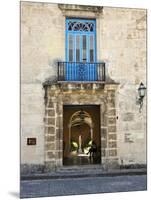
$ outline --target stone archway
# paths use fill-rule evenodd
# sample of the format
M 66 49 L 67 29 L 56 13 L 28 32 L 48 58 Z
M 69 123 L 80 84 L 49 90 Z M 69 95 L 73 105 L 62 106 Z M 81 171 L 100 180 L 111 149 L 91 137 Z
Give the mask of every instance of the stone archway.
M 71 116 L 69 123 L 69 141 L 70 141 L 72 133 L 72 127 L 80 127 L 80 126 L 85 124 L 88 125 L 89 129 L 90 129 L 89 131 L 90 135 L 90 139 L 93 140 L 93 123 L 92 118 L 88 112 L 81 110 L 80 110 L 76 112 Z
M 68 105 L 73 106 L 77 105 L 82 106 L 90 105 L 91 106 L 97 106 L 100 108 L 98 117 L 99 119 L 99 131 L 100 135 L 98 140 L 100 141 L 101 164 L 105 167 L 109 166 L 113 167 L 118 165 L 118 154 L 117 141 L 116 118 L 116 93 L 117 85 L 113 85 L 109 84 L 103 88 L 101 87 L 97 89 L 89 88 L 87 84 L 87 88 L 82 88 L 85 86 L 84 84 L 80 86 L 76 86 L 71 88 L 69 84 L 64 86 L 64 87 L 57 84 L 53 84 L 45 87 L 45 106 L 46 104 L 45 113 L 45 119 L 44 117 L 45 125 L 45 165 L 48 170 L 58 167 L 63 167 L 64 151 L 64 121 L 66 118 L 64 114 L 64 106 Z M 69 119 L 67 125 L 67 131 L 69 131 Z M 86 93 L 84 92 L 86 89 Z

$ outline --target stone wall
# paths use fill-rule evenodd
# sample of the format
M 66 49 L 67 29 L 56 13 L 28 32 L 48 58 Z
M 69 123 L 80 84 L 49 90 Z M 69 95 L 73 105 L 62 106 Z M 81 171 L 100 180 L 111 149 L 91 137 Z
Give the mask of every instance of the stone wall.
M 27 2 L 21 2 L 21 145 L 22 149 L 21 154 L 21 162 L 25 164 L 44 164 L 44 119 L 45 113 L 44 94 L 44 90 L 42 85 L 46 78 L 50 78 L 54 76 L 56 72 L 56 68 L 55 64 L 57 59 L 64 59 L 65 53 L 64 48 L 64 44 L 65 36 L 61 33 L 64 29 L 64 19 L 61 13 L 56 4 L 35 3 Z M 27 137 L 37 137 L 37 144 L 34 146 L 27 146 Z
M 79 6 L 77 11 L 73 5 L 69 10 L 67 6 L 60 7 L 56 4 L 43 3 L 21 2 L 21 164 L 42 165 L 51 160 L 53 166 L 55 162 L 60 165 L 62 154 L 60 150 L 61 144 L 62 131 L 58 128 L 63 121 L 59 121 L 61 117 L 61 105 L 57 104 L 55 97 L 46 103 L 44 98 L 45 92 L 42 85 L 47 79 L 51 80 L 55 78 L 57 74 L 57 60 L 65 61 L 65 20 L 66 16 L 92 18 L 96 18 L 97 33 L 97 60 L 105 61 L 110 76 L 114 81 L 120 83 L 115 95 L 111 88 L 107 90 L 106 99 L 102 100 L 107 102 L 108 106 L 103 108 L 109 117 L 109 119 L 103 118 L 101 130 L 102 132 L 102 143 L 104 147 L 102 154 L 106 155 L 105 147 L 106 143 L 106 136 L 110 141 L 108 148 L 108 152 L 109 156 L 117 156 L 119 163 L 129 164 L 146 163 L 146 96 L 144 100 L 144 105 L 141 113 L 139 113 L 139 105 L 136 104 L 137 90 L 141 81 L 146 85 L 146 10 L 142 9 L 116 8 L 104 7 L 89 9 Z M 35 137 L 37 141 L 36 145 L 27 146 L 27 137 Z M 64 98 L 66 102 L 70 101 L 70 96 L 66 92 L 64 97 L 60 94 L 58 98 Z M 85 98 L 91 102 L 92 95 L 87 91 Z M 80 97 L 82 93 L 76 103 L 80 103 L 83 101 Z M 100 96 L 96 96 L 96 102 L 92 102 L 95 104 Z M 53 116 L 55 112 L 55 120 Z M 56 139 L 55 142 L 50 142 Z M 94 90 L 90 93 L 93 94 Z
M 100 32 L 102 37 L 100 37 L 100 52 L 101 60 L 105 60 L 108 64 L 108 68 L 110 76 L 116 81 L 120 83 L 119 89 L 117 95 L 117 115 L 118 119 L 117 124 L 118 146 L 119 162 L 123 162 L 124 164 L 145 163 L 146 161 L 146 98 L 145 96 L 143 109 L 141 113 L 139 113 L 139 107 L 136 102 L 137 96 L 137 90 L 141 81 L 146 85 L 146 19 L 147 15 L 146 10 L 142 9 L 132 9 L 110 8 L 104 8 L 103 11 L 102 18 L 100 21 Z M 129 137 L 132 139 L 125 139 Z

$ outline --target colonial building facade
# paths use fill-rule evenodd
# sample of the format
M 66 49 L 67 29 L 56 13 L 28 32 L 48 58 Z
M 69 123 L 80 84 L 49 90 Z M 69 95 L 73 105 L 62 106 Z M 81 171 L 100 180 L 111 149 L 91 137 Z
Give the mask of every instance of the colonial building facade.
M 141 82 L 146 85 L 146 9 L 116 8 L 96 6 L 52 4 L 48 3 L 41 3 L 21 2 L 21 173 L 50 171 L 65 166 L 84 165 L 100 165 L 100 167 L 107 167 L 114 168 L 122 166 L 137 166 L 146 164 L 146 96 L 143 100 L 143 107 L 138 94 L 138 88 Z M 93 143 L 97 147 L 94 155 L 90 156 L 90 150 Z

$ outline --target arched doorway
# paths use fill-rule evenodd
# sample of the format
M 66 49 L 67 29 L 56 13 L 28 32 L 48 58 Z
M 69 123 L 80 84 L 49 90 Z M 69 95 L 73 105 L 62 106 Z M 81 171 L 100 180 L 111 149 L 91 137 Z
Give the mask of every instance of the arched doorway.
M 96 107 L 90 106 L 65 106 L 64 109 L 64 155 L 63 164 L 66 165 L 76 165 L 91 164 L 95 164 L 100 163 L 101 160 L 100 145 L 99 120 L 100 119 L 99 114 L 99 110 L 97 106 L 97 109 L 98 113 L 96 113 Z M 90 155 L 91 147 L 92 149 L 92 144 L 96 144 L 97 150 L 97 154 L 96 152 L 95 156 Z

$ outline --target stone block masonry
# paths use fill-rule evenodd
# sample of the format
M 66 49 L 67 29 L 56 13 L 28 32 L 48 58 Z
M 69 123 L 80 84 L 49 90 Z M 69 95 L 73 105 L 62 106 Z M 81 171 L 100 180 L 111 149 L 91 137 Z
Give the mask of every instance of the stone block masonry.
M 47 97 L 46 114 L 45 118 L 48 123 L 46 123 L 45 142 L 46 146 L 45 153 L 46 162 L 48 163 L 54 161 L 54 167 L 58 166 L 62 166 L 63 161 L 63 157 L 60 156 L 63 155 L 63 133 L 63 118 L 63 105 L 100 105 L 101 109 L 100 110 L 101 120 L 100 125 L 101 139 L 100 137 L 101 143 L 101 148 L 102 164 L 106 164 L 105 163 L 106 158 L 110 160 L 110 166 L 112 162 L 112 156 L 115 166 L 115 158 L 117 158 L 117 148 L 116 125 L 116 111 L 115 104 L 111 105 L 105 103 L 115 101 L 115 97 L 114 92 L 115 94 L 119 84 L 115 84 L 106 86 L 102 90 L 102 86 L 96 90 L 88 90 L 82 89 L 78 90 L 75 83 L 72 85 L 72 89 L 66 85 L 65 86 L 58 84 L 51 84 L 44 87 L 47 92 Z M 48 106 L 50 105 L 55 108 L 52 116 L 49 119 L 49 115 L 47 115 L 47 110 L 52 109 Z M 50 141 L 49 135 L 53 135 L 51 131 L 53 131 L 54 136 L 51 142 Z M 110 133 L 109 126 L 114 127 Z M 108 112 L 108 110 L 114 110 L 114 112 Z M 48 120 L 53 118 L 53 124 L 51 120 Z M 106 124 L 101 122 L 106 121 Z M 50 129 L 48 131 L 47 125 Z M 53 100 L 55 105 L 52 104 Z M 55 125 L 53 128 L 50 126 Z

